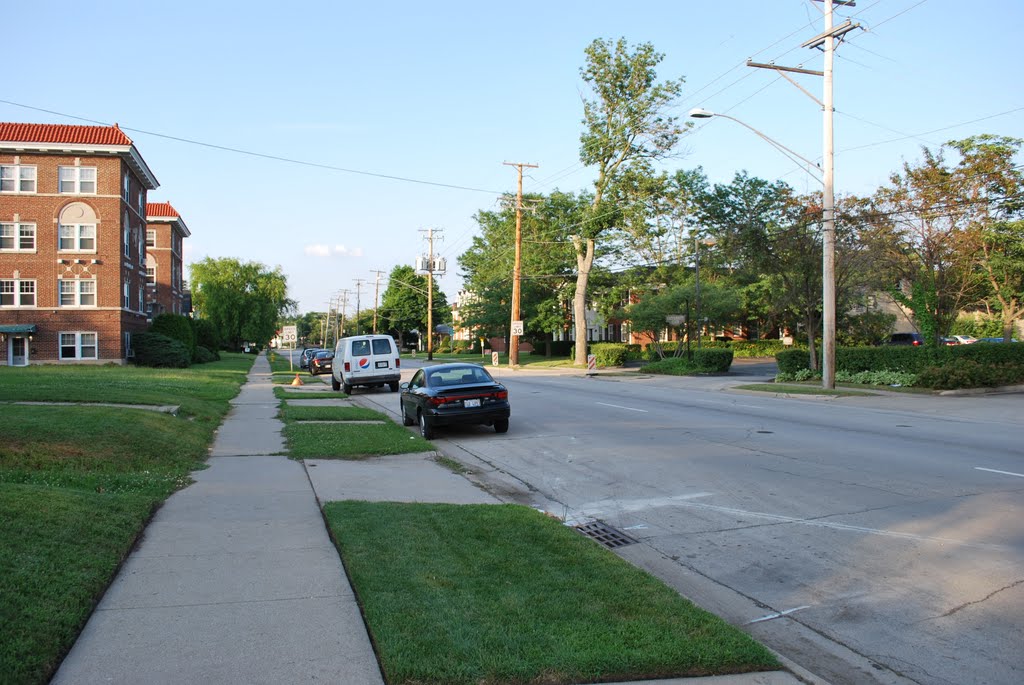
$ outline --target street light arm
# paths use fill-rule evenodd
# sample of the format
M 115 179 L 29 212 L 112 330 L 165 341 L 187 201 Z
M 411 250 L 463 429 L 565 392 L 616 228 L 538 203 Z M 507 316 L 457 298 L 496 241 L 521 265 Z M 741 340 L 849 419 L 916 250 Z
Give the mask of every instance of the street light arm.
M 795 157 L 803 162 L 811 168 L 821 173 L 821 170 L 817 163 L 813 162 L 805 157 L 776 141 L 755 128 L 736 118 L 729 115 L 716 113 L 714 116 L 726 118 L 735 122 L 743 126 L 774 147 L 791 158 Z

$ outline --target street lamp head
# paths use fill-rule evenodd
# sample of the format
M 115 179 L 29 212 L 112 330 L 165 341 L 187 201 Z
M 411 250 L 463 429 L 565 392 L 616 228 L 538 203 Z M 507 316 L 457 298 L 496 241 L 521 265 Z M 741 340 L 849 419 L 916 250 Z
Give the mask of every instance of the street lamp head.
M 704 119 L 713 117 L 716 114 L 705 109 L 699 107 L 691 109 L 688 115 L 689 117 L 694 118 Z

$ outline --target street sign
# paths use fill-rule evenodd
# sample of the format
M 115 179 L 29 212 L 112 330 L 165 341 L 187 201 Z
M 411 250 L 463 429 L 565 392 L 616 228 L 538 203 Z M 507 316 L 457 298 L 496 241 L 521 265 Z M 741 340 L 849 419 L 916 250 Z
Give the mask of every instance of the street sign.
M 497 352 L 492 352 L 492 366 L 498 366 L 499 364 L 499 353 Z
M 295 343 L 297 340 L 297 326 L 294 325 L 282 326 L 281 341 L 288 343 Z
M 511 336 L 523 336 L 524 330 L 523 321 L 511 321 Z

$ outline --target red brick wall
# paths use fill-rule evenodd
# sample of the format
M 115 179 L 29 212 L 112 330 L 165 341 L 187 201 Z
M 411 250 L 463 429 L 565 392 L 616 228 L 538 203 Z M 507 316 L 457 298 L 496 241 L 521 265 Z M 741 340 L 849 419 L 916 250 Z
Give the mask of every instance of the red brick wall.
M 145 220 L 138 210 L 138 192 L 143 192 L 142 206 L 145 210 L 145 189 L 130 171 L 129 203 L 122 199 L 123 176 L 127 168 L 119 157 L 108 155 L 78 155 L 80 166 L 97 168 L 97 191 L 95 195 L 59 194 L 58 166 L 75 166 L 76 155 L 26 154 L 0 154 L 0 163 L 36 166 L 36 194 L 0 193 L 0 222 L 12 222 L 17 215 L 19 222 L 36 224 L 36 252 L 0 252 L 0 277 L 36 280 L 36 308 L 0 308 L 0 324 L 35 324 L 38 329 L 29 346 L 31 363 L 57 361 L 59 357 L 59 332 L 97 332 L 99 361 L 124 360 L 123 332 L 145 330 L 144 303 L 139 303 L 139 289 L 145 282 L 144 262 L 139 260 L 139 241 L 145 241 Z M 97 225 L 95 252 L 58 251 L 58 222 L 62 211 L 74 202 L 84 203 L 95 213 Z M 96 307 L 72 308 L 59 306 L 58 279 L 78 276 L 96 280 Z M 123 257 L 122 230 L 126 211 L 132 231 L 129 257 Z M 129 284 L 130 307 L 127 311 L 122 308 L 123 284 Z M 0 343 L 0 364 L 7 364 L 7 341 Z

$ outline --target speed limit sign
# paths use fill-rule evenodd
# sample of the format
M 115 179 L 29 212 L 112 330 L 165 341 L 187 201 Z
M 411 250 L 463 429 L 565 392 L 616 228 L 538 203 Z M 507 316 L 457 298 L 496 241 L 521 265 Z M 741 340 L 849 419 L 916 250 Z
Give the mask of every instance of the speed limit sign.
M 281 338 L 283 342 L 289 343 L 293 343 L 297 341 L 297 326 L 293 325 L 282 327 Z

